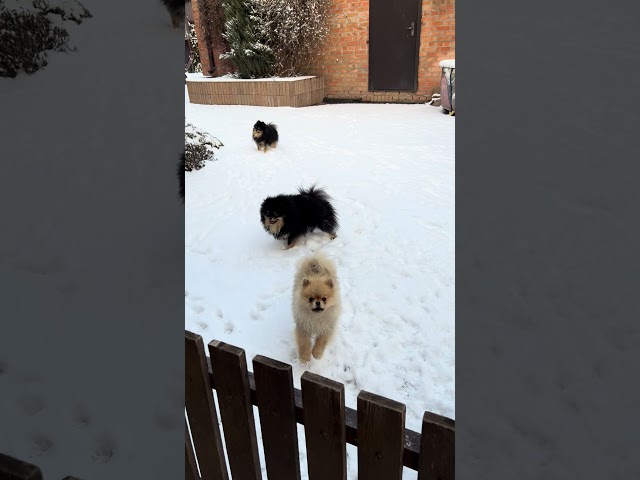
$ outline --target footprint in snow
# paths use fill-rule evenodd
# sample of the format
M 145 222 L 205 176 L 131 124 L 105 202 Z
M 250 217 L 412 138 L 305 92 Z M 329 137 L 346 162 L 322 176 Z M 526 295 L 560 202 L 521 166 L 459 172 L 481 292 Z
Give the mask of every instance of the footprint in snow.
M 110 462 L 115 452 L 115 443 L 109 439 L 104 438 L 96 442 L 92 453 L 91 458 L 94 463 L 106 464 L 106 463 Z
M 194 305 L 192 306 L 192 310 L 195 314 L 200 315 L 203 311 L 204 313 L 205 308 L 200 305 Z
M 90 415 L 87 408 L 83 405 L 76 406 L 72 415 L 74 422 L 75 422 L 83 426 L 88 426 L 91 421 Z
M 298 358 L 297 355 L 297 351 L 294 349 L 292 349 L 289 353 L 289 362 L 292 364 L 297 363 Z
M 40 397 L 35 397 L 26 397 L 22 399 L 20 403 L 22 408 L 28 416 L 32 416 L 36 414 L 44 409 L 46 405 L 44 400 Z
M 39 456 L 44 454 L 50 450 L 54 446 L 54 442 L 46 436 L 41 434 L 35 434 L 31 439 L 31 448 L 33 456 Z

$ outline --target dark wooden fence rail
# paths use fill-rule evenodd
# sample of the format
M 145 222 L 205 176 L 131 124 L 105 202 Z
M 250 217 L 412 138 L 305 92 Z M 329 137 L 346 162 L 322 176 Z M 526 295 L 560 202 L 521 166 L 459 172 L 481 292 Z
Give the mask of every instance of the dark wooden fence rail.
M 0 480 L 43 480 L 43 476 L 39 467 L 7 455 L 0 453 Z M 61 480 L 79 480 L 77 477 L 67 476 Z
M 248 371 L 245 350 L 217 341 L 209 342 L 207 357 L 202 336 L 185 331 L 185 386 L 186 408 L 191 435 L 186 430 L 185 457 L 186 478 L 190 480 L 216 480 L 221 479 L 262 480 L 252 405 L 259 409 L 267 474 L 271 480 L 301 480 L 296 423 L 304 426 L 307 451 L 307 466 L 310 480 L 346 480 L 346 443 L 358 447 L 358 480 L 388 480 L 401 479 L 403 466 L 418 471 L 418 480 L 454 480 L 455 420 L 428 412 L 423 415 L 422 434 L 405 429 L 405 405 L 363 390 L 357 398 L 357 411 L 345 406 L 344 385 L 308 372 L 301 376 L 301 390 L 293 388 L 292 366 L 258 355 L 252 359 L 253 373 Z M 217 392 L 220 416 L 224 429 L 228 466 L 225 458 L 213 391 Z M 196 458 L 200 468 L 200 475 L 196 466 Z

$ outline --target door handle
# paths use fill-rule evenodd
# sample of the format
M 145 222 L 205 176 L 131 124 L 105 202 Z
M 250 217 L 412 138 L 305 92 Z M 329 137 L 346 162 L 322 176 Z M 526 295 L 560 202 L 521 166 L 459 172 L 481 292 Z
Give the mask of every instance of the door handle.
M 415 22 L 411 22 L 411 26 L 406 28 L 406 29 L 411 31 L 411 36 L 413 37 L 415 34 Z

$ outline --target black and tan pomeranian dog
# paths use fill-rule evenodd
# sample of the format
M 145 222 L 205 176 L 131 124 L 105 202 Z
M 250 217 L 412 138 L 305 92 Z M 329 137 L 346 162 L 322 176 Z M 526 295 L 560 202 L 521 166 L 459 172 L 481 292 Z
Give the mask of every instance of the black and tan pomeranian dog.
M 270 123 L 268 124 L 259 120 L 255 124 L 252 131 L 252 137 L 257 146 L 258 150 L 264 149 L 265 154 L 269 148 L 276 148 L 279 138 L 276 124 Z
M 317 228 L 329 235 L 331 239 L 335 239 L 338 226 L 337 214 L 330 202 L 330 198 L 325 191 L 313 185 L 308 189 L 298 188 L 298 194 L 288 195 L 281 195 L 266 198 L 263 202 L 260 211 L 261 223 L 266 231 L 277 239 L 287 240 L 286 249 L 293 247 L 298 238 Z
M 178 29 L 184 21 L 185 13 L 185 0 L 161 0 L 162 3 L 166 8 L 170 14 L 173 27 Z
M 185 163 L 186 159 L 184 151 L 180 156 L 180 158 L 177 169 L 177 174 L 179 182 L 179 194 L 184 204 L 185 190 Z

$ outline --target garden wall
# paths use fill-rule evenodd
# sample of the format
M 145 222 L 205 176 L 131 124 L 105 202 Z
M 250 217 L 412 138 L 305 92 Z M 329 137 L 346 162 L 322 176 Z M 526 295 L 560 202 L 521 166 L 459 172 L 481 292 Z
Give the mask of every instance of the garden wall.
M 224 77 L 210 78 L 199 76 L 187 78 L 187 88 L 190 102 L 198 104 L 227 105 L 247 105 L 279 107 L 283 106 L 296 107 L 303 107 L 321 103 L 325 96 L 324 81 L 323 77 L 300 77 L 280 79 L 264 79 L 248 80 L 232 79 Z

